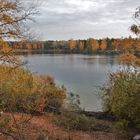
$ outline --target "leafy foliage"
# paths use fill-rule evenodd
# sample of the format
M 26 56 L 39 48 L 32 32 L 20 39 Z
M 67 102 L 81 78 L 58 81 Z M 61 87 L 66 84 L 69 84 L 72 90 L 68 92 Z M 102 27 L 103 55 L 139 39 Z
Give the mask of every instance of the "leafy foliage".
M 60 126 L 62 126 L 69 130 L 84 130 L 86 131 L 91 130 L 91 127 L 94 126 L 95 122 L 95 119 L 93 117 L 91 118 L 85 116 L 85 115 L 72 112 L 63 112 L 63 114 L 61 114 L 58 118 L 57 120 L 56 118 L 56 124 Z
M 81 113 L 76 112 L 72 111 L 64 111 L 66 112 L 62 112 L 61 115 L 60 115 L 55 118 L 55 122 L 58 126 L 63 127 L 68 130 L 74 130 L 87 131 L 91 132 L 89 131 L 110 131 L 112 126 L 109 124 L 107 124 L 98 120 L 93 117 L 89 117 Z
M 104 110 L 107 112 L 115 115 L 118 121 L 118 125 L 122 127 L 121 128 L 133 127 L 134 128 L 140 128 L 140 87 L 140 74 L 138 70 L 135 70 L 135 72 L 132 72 L 132 70 L 130 71 L 121 71 L 117 73 L 113 74 L 111 74 L 110 79 L 108 84 L 104 89 L 103 87 L 104 106 Z
M 0 66 L 0 109 L 4 111 L 12 111 L 28 113 L 41 112 L 52 110 L 58 111 L 61 107 L 65 98 L 65 90 L 56 86 L 53 79 L 49 76 L 45 76 L 33 75 L 29 72 L 21 68 L 17 68 L 12 70 L 11 67 L 4 66 Z
M 140 15 L 140 7 L 139 7 L 135 9 L 137 10 L 136 11 L 134 15 L 134 19 L 136 20 L 136 24 L 133 24 L 130 29 L 132 32 L 138 36 L 140 35 L 140 27 L 138 21 L 139 23 Z

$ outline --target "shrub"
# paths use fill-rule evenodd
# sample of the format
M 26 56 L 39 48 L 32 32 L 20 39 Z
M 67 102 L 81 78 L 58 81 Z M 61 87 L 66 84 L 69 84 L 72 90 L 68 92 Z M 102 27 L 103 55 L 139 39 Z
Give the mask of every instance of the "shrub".
M 72 92 L 68 93 L 67 95 L 63 109 L 70 111 L 73 111 L 78 112 L 82 110 L 82 108 L 80 106 L 80 96 L 78 94 L 70 93 Z
M 138 70 L 132 71 L 133 70 L 130 70 L 126 71 L 121 71 L 117 73 L 113 74 L 111 74 L 110 79 L 108 83 L 108 85 L 103 88 L 104 109 L 107 112 L 115 115 L 118 121 L 117 124 L 117 126 L 124 129 L 125 128 L 129 127 L 136 128 L 140 128 L 140 74 Z
M 86 117 L 85 115 L 76 113 L 74 112 L 63 112 L 60 116 L 59 115 L 55 121 L 57 125 L 62 126 L 67 129 L 70 130 L 80 130 L 87 131 L 91 130 L 95 123 L 95 119 L 91 117 Z
M 99 120 L 97 120 L 93 117 L 89 117 L 81 113 L 77 112 L 65 111 L 66 112 L 62 112 L 60 116 L 59 114 L 55 119 L 55 122 L 57 126 L 63 127 L 68 130 L 72 130 L 89 131 L 102 131 L 106 132 L 111 131 L 112 126 L 110 124 L 106 124 L 106 123 L 102 121 L 102 122 Z
M 61 108 L 62 108 L 64 103 L 64 99 L 66 98 L 66 92 L 64 88 L 63 87 L 61 88 L 55 86 L 55 84 L 50 85 L 46 86 L 46 90 L 44 91 L 46 91 L 46 95 L 44 94 L 45 95 L 44 98 L 45 102 L 44 111 L 55 112 L 60 112 Z
M 54 80 L 52 77 L 44 75 L 34 75 L 30 72 L 21 68 L 12 69 L 11 67 L 3 66 L 1 64 L 0 69 L 0 109 L 4 111 L 12 111 L 28 113 L 42 112 L 54 109 L 57 111 L 62 107 L 64 99 L 65 99 L 65 92 L 66 92 L 64 88 L 57 87 L 54 82 Z

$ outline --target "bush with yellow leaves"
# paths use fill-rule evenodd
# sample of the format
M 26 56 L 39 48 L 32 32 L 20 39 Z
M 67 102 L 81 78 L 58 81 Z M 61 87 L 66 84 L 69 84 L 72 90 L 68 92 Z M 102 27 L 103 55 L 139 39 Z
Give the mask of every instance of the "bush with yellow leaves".
M 47 111 L 59 111 L 63 104 L 64 100 L 66 96 L 66 92 L 64 88 L 59 87 L 55 85 L 54 80 L 52 77 L 45 75 L 34 75 L 30 72 L 22 68 L 16 68 L 16 69 L 6 66 L 0 65 L 0 109 L 3 111 L 11 111 L 29 113 L 41 113 Z

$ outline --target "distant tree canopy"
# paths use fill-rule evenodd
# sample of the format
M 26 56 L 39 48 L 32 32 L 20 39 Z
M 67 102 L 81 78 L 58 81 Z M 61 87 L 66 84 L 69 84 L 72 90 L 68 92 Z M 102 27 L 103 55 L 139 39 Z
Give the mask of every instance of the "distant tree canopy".
M 102 39 L 98 40 L 99 39 L 90 38 L 86 40 L 76 40 L 72 39 L 68 41 L 63 41 L 65 40 L 59 41 L 30 41 L 22 42 L 19 44 L 18 44 L 15 42 L 8 42 L 12 45 L 10 46 L 15 46 L 16 50 L 20 52 L 25 51 L 25 50 L 35 52 L 39 51 L 42 53 L 74 53 L 91 54 L 95 53 L 108 54 L 120 54 L 126 52 L 133 52 L 133 53 L 138 55 L 140 51 L 140 39 L 138 38 L 134 38 L 131 37 L 127 38 L 115 38 L 117 39 L 111 38 L 112 39 L 106 38 Z
M 79 48 L 82 52 L 84 49 L 84 43 L 85 42 L 81 41 L 79 43 Z
M 99 44 L 98 40 L 91 38 L 87 39 L 87 41 L 88 46 L 92 47 L 91 48 L 92 53 L 93 52 L 97 51 L 98 48 L 99 50 Z
M 107 47 L 107 43 L 105 39 L 101 41 L 101 45 L 100 46 L 102 50 L 105 50 Z
M 72 39 L 69 41 L 69 46 L 70 50 L 74 50 L 76 47 L 76 41 Z

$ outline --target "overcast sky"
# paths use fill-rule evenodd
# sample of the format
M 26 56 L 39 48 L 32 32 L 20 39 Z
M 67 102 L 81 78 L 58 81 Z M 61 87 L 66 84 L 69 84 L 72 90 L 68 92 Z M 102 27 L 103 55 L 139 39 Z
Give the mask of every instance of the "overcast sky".
M 42 0 L 43 2 L 40 8 L 39 7 L 40 13 L 40 15 L 36 17 L 36 23 L 33 23 L 32 26 L 40 36 L 41 40 L 53 40 L 72 39 L 70 38 L 79 39 L 85 39 L 91 37 L 95 38 L 116 37 L 122 37 L 128 36 L 131 34 L 129 30 L 129 28 L 134 22 L 132 18 L 132 16 L 135 11 L 136 7 L 140 6 L 140 0 Z

